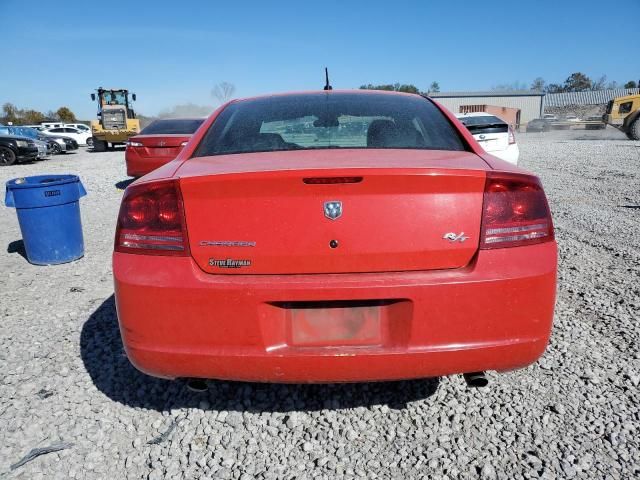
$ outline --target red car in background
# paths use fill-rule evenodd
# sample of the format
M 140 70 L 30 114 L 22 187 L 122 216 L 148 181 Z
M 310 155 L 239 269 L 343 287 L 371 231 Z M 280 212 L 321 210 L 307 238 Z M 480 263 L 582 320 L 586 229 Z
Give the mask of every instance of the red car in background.
M 268 382 L 349 382 L 420 378 L 491 370 L 504 371 L 524 367 L 542 356 L 550 336 L 555 302 L 557 251 L 551 215 L 541 183 L 534 175 L 486 153 L 455 117 L 432 100 L 418 95 L 368 91 L 324 91 L 261 97 L 230 102 L 214 112 L 176 159 L 126 188 L 118 218 L 113 259 L 116 301 L 122 339 L 129 359 L 139 370 L 158 377 L 210 378 Z
M 130 137 L 126 145 L 125 157 L 128 176 L 139 177 L 144 175 L 174 159 L 188 142 L 192 135 L 199 127 L 205 119 L 197 118 L 176 118 L 155 120 L 141 131 L 138 135 Z

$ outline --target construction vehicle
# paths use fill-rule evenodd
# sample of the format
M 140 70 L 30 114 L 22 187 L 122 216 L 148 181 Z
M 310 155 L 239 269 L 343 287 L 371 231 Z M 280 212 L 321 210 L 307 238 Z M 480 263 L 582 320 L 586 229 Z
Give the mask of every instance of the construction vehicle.
M 602 116 L 605 123 L 614 127 L 626 134 L 629 139 L 634 140 L 640 140 L 640 94 L 616 97 L 608 103 L 606 113 Z
M 122 145 L 126 143 L 129 137 L 136 135 L 140 132 L 140 124 L 139 120 L 135 118 L 135 113 L 130 104 L 129 92 L 125 89 L 107 89 L 99 87 L 97 93 L 91 93 L 91 99 L 98 102 L 98 120 L 91 120 L 91 126 L 93 145 L 94 151 L 103 151 L 116 145 Z M 131 93 L 131 100 L 136 101 L 136 95 Z

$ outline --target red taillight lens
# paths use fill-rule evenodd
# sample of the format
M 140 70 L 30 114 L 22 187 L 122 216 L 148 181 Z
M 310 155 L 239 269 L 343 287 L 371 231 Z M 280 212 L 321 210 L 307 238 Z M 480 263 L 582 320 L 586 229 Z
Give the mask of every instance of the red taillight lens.
M 170 180 L 137 185 L 127 188 L 121 205 L 116 232 L 115 251 L 125 253 L 160 255 L 189 256 L 189 250 L 183 204 L 178 180 Z
M 536 177 L 522 174 L 500 173 L 488 172 L 486 181 L 483 204 L 483 211 L 480 249 L 504 248 L 539 243 L 553 240 L 554 236 L 553 224 L 545 194 L 539 181 Z
M 515 135 L 513 130 L 511 126 L 509 126 L 508 129 L 508 144 L 515 144 L 516 142 Z

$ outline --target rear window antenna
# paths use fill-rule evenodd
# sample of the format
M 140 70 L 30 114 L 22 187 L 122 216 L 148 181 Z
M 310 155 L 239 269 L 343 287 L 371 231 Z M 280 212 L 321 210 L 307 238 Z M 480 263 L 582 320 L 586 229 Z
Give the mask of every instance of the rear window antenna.
M 329 68 L 325 67 L 325 76 L 326 82 L 324 88 L 325 91 L 330 90 L 331 90 L 334 88 L 330 85 L 329 80 L 328 69 Z

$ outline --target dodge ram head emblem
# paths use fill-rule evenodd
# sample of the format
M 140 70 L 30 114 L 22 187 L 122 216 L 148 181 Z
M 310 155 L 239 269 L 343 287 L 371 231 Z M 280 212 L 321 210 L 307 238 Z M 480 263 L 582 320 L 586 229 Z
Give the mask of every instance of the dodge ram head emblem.
M 334 220 L 338 218 L 342 215 L 342 201 L 325 201 L 324 204 L 324 213 L 327 218 L 331 220 Z

